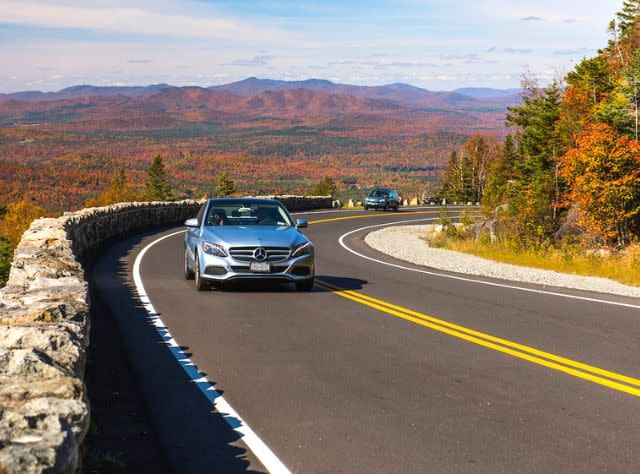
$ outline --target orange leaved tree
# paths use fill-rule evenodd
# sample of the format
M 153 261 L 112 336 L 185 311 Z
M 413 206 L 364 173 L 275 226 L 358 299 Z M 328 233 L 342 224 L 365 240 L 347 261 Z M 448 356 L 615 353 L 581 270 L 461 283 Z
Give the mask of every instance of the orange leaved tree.
M 608 125 L 599 123 L 588 126 L 585 131 L 576 137 L 576 146 L 569 149 L 561 159 L 561 172 L 569 187 L 568 199 L 576 203 L 582 211 L 582 224 L 589 235 L 603 243 L 608 243 L 623 246 L 640 236 L 640 143 L 627 137 L 619 135 Z

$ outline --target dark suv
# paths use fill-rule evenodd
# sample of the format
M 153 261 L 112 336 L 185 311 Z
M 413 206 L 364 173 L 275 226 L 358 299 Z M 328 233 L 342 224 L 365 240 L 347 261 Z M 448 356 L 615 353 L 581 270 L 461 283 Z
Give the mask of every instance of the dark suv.
M 375 189 L 364 199 L 364 209 L 367 210 L 370 208 L 381 209 L 385 211 L 389 210 L 398 211 L 400 203 L 400 199 L 396 191 L 392 189 Z

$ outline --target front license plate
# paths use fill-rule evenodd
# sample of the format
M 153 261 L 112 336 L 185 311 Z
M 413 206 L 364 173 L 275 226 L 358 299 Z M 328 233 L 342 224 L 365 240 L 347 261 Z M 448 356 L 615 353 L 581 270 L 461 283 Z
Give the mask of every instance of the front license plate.
M 269 262 L 259 262 L 255 261 L 250 263 L 250 267 L 249 268 L 251 272 L 258 273 L 270 273 L 271 269 L 271 266 Z

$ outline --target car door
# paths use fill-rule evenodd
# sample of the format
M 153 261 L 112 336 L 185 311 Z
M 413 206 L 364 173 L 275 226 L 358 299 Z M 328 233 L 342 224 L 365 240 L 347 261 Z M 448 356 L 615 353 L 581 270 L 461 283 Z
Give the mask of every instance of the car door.
M 389 207 L 394 208 L 398 206 L 398 196 L 396 192 L 397 191 L 391 190 L 390 192 Z
M 201 207 L 196 216 L 196 218 L 198 221 L 198 227 L 192 228 L 187 227 L 186 236 L 186 242 L 188 249 L 188 254 L 192 262 L 193 259 L 197 242 L 203 223 L 207 205 L 205 202 Z

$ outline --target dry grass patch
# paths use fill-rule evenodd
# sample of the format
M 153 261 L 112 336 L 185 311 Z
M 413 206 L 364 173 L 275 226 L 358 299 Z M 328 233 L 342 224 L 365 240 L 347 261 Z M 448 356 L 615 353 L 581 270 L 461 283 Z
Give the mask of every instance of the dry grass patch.
M 456 235 L 449 235 L 442 233 L 428 240 L 432 246 L 456 251 L 471 254 L 494 261 L 522 266 L 551 270 L 564 273 L 607 278 L 623 283 L 640 287 L 640 244 L 635 244 L 620 252 L 606 253 L 600 254 L 592 251 L 588 251 L 576 245 L 566 245 L 559 247 L 531 248 L 524 248 L 516 243 L 507 241 L 501 241 L 494 243 L 483 240 L 476 242 L 473 238 Z

